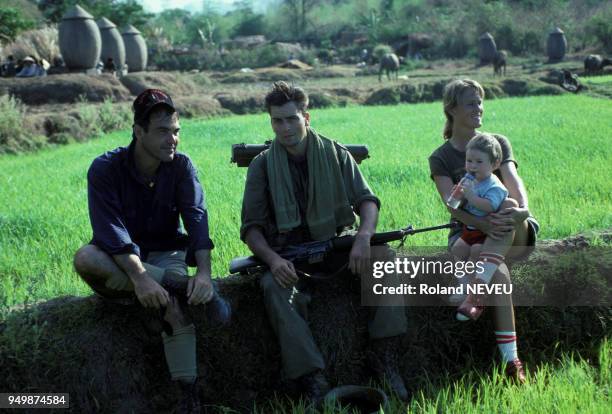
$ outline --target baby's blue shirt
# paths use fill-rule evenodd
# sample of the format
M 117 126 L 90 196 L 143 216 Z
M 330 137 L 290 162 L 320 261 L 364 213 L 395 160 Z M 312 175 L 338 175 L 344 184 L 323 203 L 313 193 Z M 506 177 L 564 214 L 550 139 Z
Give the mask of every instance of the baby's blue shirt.
M 479 197 L 489 200 L 493 207 L 494 211 L 498 210 L 501 204 L 508 194 L 507 190 L 496 175 L 492 174 L 490 177 L 479 182 L 474 181 L 475 184 L 473 189 L 475 194 Z M 473 215 L 480 217 L 486 216 L 488 213 L 478 209 L 473 206 L 468 202 L 464 208 L 468 212 Z

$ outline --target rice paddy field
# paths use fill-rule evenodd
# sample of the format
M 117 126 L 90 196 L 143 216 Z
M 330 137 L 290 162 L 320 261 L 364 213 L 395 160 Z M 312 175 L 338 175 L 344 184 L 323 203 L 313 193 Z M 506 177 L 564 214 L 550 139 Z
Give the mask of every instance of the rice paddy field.
M 0 321 L 12 307 L 65 295 L 90 295 L 90 291 L 72 270 L 72 253 L 92 238 L 87 209 L 86 172 L 93 158 L 107 150 L 130 143 L 130 131 L 119 131 L 89 142 L 48 149 L 33 154 L 0 157 Z M 586 231 L 612 227 L 612 149 L 609 144 L 612 127 L 612 101 L 582 96 L 563 95 L 558 97 L 533 97 L 492 100 L 485 103 L 484 130 L 503 134 L 510 138 L 522 177 L 528 190 L 531 211 L 542 223 L 540 238 L 560 238 Z M 445 223 L 448 218 L 429 175 L 427 156 L 443 142 L 441 135 L 444 119 L 440 103 L 383 107 L 353 107 L 311 111 L 312 124 L 318 131 L 343 143 L 368 145 L 371 157 L 362 163 L 361 169 L 382 202 L 379 231 L 390 230 L 410 224 L 420 227 Z M 492 375 L 468 371 L 463 379 L 429 382 L 408 405 L 409 412 L 555 412 L 609 412 L 611 345 L 604 341 L 600 346 L 599 359 L 586 361 L 575 355 L 558 355 L 558 359 L 529 370 L 530 384 L 519 388 L 505 385 L 497 365 Z M 213 274 L 220 278 L 226 275 L 229 262 L 234 256 L 249 254 L 239 238 L 240 210 L 246 170 L 229 163 L 232 143 L 261 143 L 271 137 L 268 115 L 263 114 L 210 120 L 182 120 L 180 149 L 189 154 L 199 171 L 201 181 L 206 191 L 212 237 L 216 244 L 213 254 Z M 444 231 L 416 235 L 408 243 L 418 246 L 447 244 Z M 306 412 L 299 404 L 271 401 L 268 406 L 255 407 L 256 412 Z M 391 400 L 391 413 L 405 410 L 397 400 Z
M 586 77 L 585 76 L 584 81 L 589 84 L 608 84 L 612 83 L 612 75 L 605 75 L 603 76 L 596 76 Z
M 86 173 L 92 159 L 107 150 L 130 143 L 129 131 L 119 131 L 85 143 L 74 144 L 25 155 L 0 157 L 0 307 L 5 311 L 12 306 L 68 294 L 87 295 L 89 290 L 72 270 L 72 254 L 91 239 L 87 208 Z M 542 224 L 541 238 L 560 238 L 586 230 L 607 228 L 612 225 L 612 148 L 609 144 L 612 118 L 612 105 L 610 101 L 581 96 L 515 98 L 486 101 L 483 130 L 505 134 L 510 138 L 519 167 L 519 172 L 528 189 L 530 209 Z M 386 231 L 411 224 L 420 227 L 445 223 L 447 215 L 429 177 L 427 157 L 442 141 L 441 134 L 444 118 L 439 103 L 382 107 L 352 107 L 312 111 L 312 124 L 318 131 L 343 143 L 368 145 L 371 157 L 363 162 L 361 168 L 370 185 L 382 201 L 379 230 Z M 200 179 L 206 191 L 212 237 L 216 244 L 213 254 L 213 274 L 219 277 L 226 276 L 229 262 L 235 256 L 248 254 L 246 247 L 239 239 L 240 213 L 246 170 L 230 163 L 231 143 L 261 143 L 271 137 L 268 115 L 262 114 L 202 121 L 182 120 L 180 150 L 189 154 L 199 171 Z M 419 234 L 408 241 L 413 245 L 445 245 L 445 232 Z

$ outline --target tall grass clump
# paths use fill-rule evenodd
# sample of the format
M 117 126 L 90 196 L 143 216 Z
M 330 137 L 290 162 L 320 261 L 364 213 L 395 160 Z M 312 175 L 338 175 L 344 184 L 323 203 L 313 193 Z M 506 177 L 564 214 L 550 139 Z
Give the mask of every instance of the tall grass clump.
M 393 50 L 389 45 L 383 44 L 378 44 L 373 50 L 373 55 L 379 60 L 385 55 L 393 52 Z
M 31 56 L 37 59 L 45 59 L 49 62 L 53 62 L 53 60 L 61 55 L 59 48 L 58 38 L 58 28 L 54 25 L 50 25 L 34 30 L 30 30 L 22 33 L 11 43 L 5 46 L 3 52 L 4 56 L 13 55 L 18 60 L 27 56 Z
M 127 104 L 114 104 L 111 98 L 107 98 L 98 109 L 98 119 L 100 128 L 104 133 L 127 128 L 131 125 L 131 112 Z
M 435 382 L 425 376 L 415 380 L 419 382 L 418 389 L 407 406 L 395 398 L 390 398 L 388 410 L 380 410 L 380 414 L 411 413 L 425 413 L 429 414 L 446 413 L 516 413 L 533 414 L 545 412 L 562 413 L 608 413 L 610 405 L 610 359 L 612 355 L 612 344 L 604 340 L 600 347 L 598 361 L 589 361 L 573 355 L 562 355 L 558 361 L 553 361 L 536 366 L 528 366 L 528 382 L 521 386 L 515 386 L 509 383 L 503 372 L 503 367 L 498 365 L 493 368 L 492 373 L 467 372 L 458 381 L 445 377 Z M 266 407 L 255 407 L 254 413 L 280 413 L 304 414 L 310 412 L 302 403 L 276 398 L 269 401 Z M 327 406 L 320 412 L 324 414 L 351 413 L 350 407 L 332 408 Z M 387 387 L 386 393 L 391 395 Z
M 93 105 L 88 104 L 85 97 L 81 96 L 78 103 L 79 107 L 78 112 L 78 118 L 79 124 L 78 133 L 73 137 L 80 141 L 89 138 L 98 136 L 102 134 L 102 129 L 100 126 L 98 109 Z
M 612 352 L 612 345 L 607 341 L 603 341 L 600 347 L 598 361 L 590 361 L 571 355 L 562 355 L 559 360 L 528 366 L 527 383 L 521 386 L 511 385 L 503 373 L 503 368 L 498 365 L 493 368 L 493 374 L 468 371 L 458 380 L 447 377 L 434 381 L 426 377 L 412 379 L 418 382 L 418 391 L 414 393 L 408 405 L 395 398 L 390 397 L 388 410 L 380 410 L 380 414 L 411 413 L 425 413 L 429 414 L 446 413 L 478 414 L 483 413 L 522 413 L 527 414 L 547 412 L 560 413 L 608 413 L 610 405 L 610 359 Z M 255 407 L 254 412 L 279 414 L 283 413 L 302 414 L 310 412 L 302 401 L 297 402 L 276 397 L 263 407 Z M 320 412 L 325 414 L 352 413 L 350 407 L 334 407 L 326 405 Z M 387 386 L 384 390 L 391 396 Z
M 73 128 L 61 133 L 63 138 L 57 143 L 66 143 L 74 141 L 83 141 L 89 139 L 98 137 L 104 133 L 126 128 L 131 125 L 131 112 L 126 104 L 113 103 L 112 99 L 108 98 L 100 105 L 90 105 L 82 95 L 79 100 L 79 108 L 73 119 L 67 124 L 73 124 Z
M 612 345 L 607 341 L 603 341 L 600 347 L 598 361 L 594 361 L 594 367 L 588 361 L 574 355 L 563 355 L 559 361 L 552 361 L 537 367 L 528 367 L 528 383 L 522 386 L 509 386 L 500 366 L 495 367 L 492 376 L 486 375 L 479 376 L 470 373 L 453 384 L 440 387 L 430 383 L 412 400 L 408 411 L 429 413 L 444 412 L 479 413 L 484 412 L 537 413 L 550 411 L 560 413 L 580 412 L 599 413 L 609 412 L 610 360 Z
M 2 95 L 0 98 L 0 154 L 5 153 L 15 153 L 34 149 L 40 147 L 44 140 L 35 138 L 28 134 L 24 128 L 24 122 L 25 108 L 20 100 L 10 95 Z
M 609 40 L 612 39 L 612 7 L 608 2 L 608 5 L 603 7 L 595 13 L 586 26 L 586 33 L 591 39 L 589 40 L 594 40 L 599 43 L 599 46 L 603 47 L 606 53 L 612 53 L 612 42 Z

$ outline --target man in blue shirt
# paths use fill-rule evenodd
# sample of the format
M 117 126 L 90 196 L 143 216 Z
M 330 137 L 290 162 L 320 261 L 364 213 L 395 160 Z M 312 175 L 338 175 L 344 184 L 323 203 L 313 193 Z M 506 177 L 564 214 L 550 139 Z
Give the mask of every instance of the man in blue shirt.
M 197 177 L 197 171 L 188 157 L 176 151 L 179 141 L 179 123 L 178 114 L 170 96 L 160 90 L 148 89 L 139 95 L 133 103 L 134 116 L 133 139 L 128 147 L 119 147 L 96 158 L 88 171 L 88 199 L 90 219 L 93 231 L 93 240 L 76 252 L 74 262 L 76 271 L 95 292 L 105 298 L 122 298 L 135 296 L 144 307 L 165 309 L 164 318 L 167 328 L 163 336 L 166 358 L 172 379 L 179 382 L 185 394 L 180 412 L 200 412 L 195 383 L 197 375 L 194 326 L 180 307 L 180 300 L 192 305 L 209 302 L 215 295 L 211 277 L 210 251 L 214 246 L 209 236 L 208 220 L 203 189 Z M 187 265 L 198 267 L 194 277 L 187 277 Z M 182 229 L 178 216 L 182 218 L 187 234 Z

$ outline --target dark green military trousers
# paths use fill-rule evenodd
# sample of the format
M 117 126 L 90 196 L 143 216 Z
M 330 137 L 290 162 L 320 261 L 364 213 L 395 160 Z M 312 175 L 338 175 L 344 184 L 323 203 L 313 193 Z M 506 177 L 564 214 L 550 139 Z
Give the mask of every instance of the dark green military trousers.
M 309 299 L 295 287 L 291 288 L 283 288 L 275 281 L 271 272 L 267 271 L 263 275 L 260 282 L 264 295 L 264 301 L 268 317 L 273 329 L 277 336 L 281 352 L 282 363 L 284 374 L 288 379 L 294 379 L 319 369 L 323 369 L 325 365 L 323 358 L 315 342 L 311 331 L 304 317 L 303 306 Z M 380 306 L 373 309 L 372 316 L 368 324 L 368 331 L 371 339 L 385 338 L 400 335 L 406 333 L 406 323 L 405 308 L 401 306 Z M 372 261 L 389 260 L 395 260 L 395 252 L 387 246 L 372 246 L 371 254 Z M 397 283 L 397 276 L 387 279 Z

